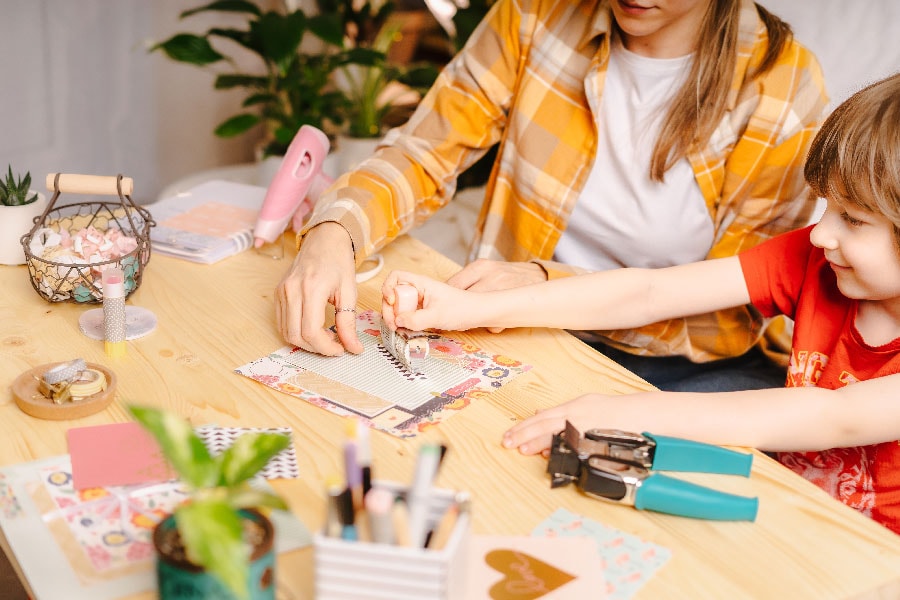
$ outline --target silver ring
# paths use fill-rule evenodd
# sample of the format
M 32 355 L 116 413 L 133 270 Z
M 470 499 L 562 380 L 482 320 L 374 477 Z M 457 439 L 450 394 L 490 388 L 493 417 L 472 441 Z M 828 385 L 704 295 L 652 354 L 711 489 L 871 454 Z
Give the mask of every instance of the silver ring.
M 346 312 L 351 312 L 356 313 L 356 308 L 354 307 L 346 307 L 344 308 L 337 308 L 335 309 L 335 313 Z

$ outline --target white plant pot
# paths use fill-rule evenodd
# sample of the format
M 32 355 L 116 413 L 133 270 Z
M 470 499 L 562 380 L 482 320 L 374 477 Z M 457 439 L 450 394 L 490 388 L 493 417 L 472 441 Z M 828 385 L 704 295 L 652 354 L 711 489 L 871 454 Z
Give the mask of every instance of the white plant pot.
M 353 169 L 360 163 L 374 154 L 376 146 L 381 142 L 383 138 L 358 138 L 341 135 L 336 140 L 334 148 L 329 156 L 331 164 L 325 164 L 326 171 L 330 165 L 335 172 L 327 174 L 336 177 Z
M 39 192 L 33 192 L 38 194 L 38 199 L 30 204 L 15 206 L 0 205 L 0 265 L 24 265 L 26 261 L 24 250 L 20 240 L 26 234 L 30 231 L 34 224 L 34 219 L 42 214 L 47 205 L 47 199 L 45 195 Z

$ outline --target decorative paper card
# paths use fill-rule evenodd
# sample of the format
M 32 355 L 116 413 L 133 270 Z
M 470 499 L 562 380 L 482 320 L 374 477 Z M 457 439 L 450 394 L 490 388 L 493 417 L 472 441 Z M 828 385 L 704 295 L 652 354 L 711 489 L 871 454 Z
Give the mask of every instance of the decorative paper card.
M 68 446 L 71 458 L 73 485 L 76 490 L 108 486 L 118 486 L 167 481 L 175 478 L 176 474 L 168 465 L 156 441 L 142 426 L 134 422 L 126 422 L 68 429 L 67 434 Z
M 475 536 L 469 539 L 466 589 L 465 600 L 564 600 L 575 598 L 598 600 L 605 599 L 603 573 L 596 567 L 600 559 L 595 541 L 586 537 L 569 537 L 547 538 L 523 536 Z
M 436 334 L 428 334 L 430 353 L 423 374 L 411 374 L 380 343 L 380 315 L 370 310 L 357 314 L 357 331 L 365 349 L 361 355 L 345 354 L 339 357 L 326 357 L 288 346 L 280 349 L 267 356 L 237 368 L 237 372 L 275 389 L 299 398 L 343 416 L 355 415 L 362 418 L 368 425 L 400 437 L 412 437 L 425 428 L 436 424 L 532 368 L 509 357 L 493 354 L 478 347 Z
M 549 538 L 586 537 L 594 541 L 601 557 L 600 566 L 605 576 L 607 595 L 611 600 L 624 600 L 633 596 L 640 588 L 671 556 L 671 551 L 664 547 L 642 540 L 635 536 L 581 516 L 564 509 L 559 509 L 533 530 L 531 535 Z
M 135 422 L 118 423 L 69 429 L 67 435 L 72 467 L 73 485 L 76 490 L 98 487 L 130 485 L 169 481 L 177 476 L 169 467 L 156 442 L 144 428 Z M 291 436 L 291 429 L 287 427 L 275 428 L 227 428 L 212 426 L 203 426 L 195 430 L 213 456 L 228 448 L 241 434 L 253 432 L 274 432 Z M 285 478 L 295 478 L 299 476 L 293 440 L 288 447 L 270 460 L 259 474 L 266 479 Z
M 203 426 L 195 429 L 196 433 L 202 439 L 212 455 L 217 455 L 232 445 L 237 438 L 246 433 L 258 432 L 281 433 L 292 437 L 292 431 L 290 427 L 267 428 L 243 428 L 208 426 Z M 295 478 L 299 476 L 295 446 L 292 438 L 290 445 L 272 458 L 260 472 L 260 476 L 266 479 Z
M 0 468 L 0 525 L 11 549 L 37 598 L 44 600 L 106 600 L 154 589 L 153 551 L 150 538 L 154 525 L 186 497 L 179 482 L 75 490 L 72 484 L 70 457 L 64 456 Z M 275 551 L 282 552 L 308 545 L 311 540 L 309 532 L 292 514 L 276 511 L 271 514 L 277 531 Z M 267 486 L 263 479 L 255 484 Z

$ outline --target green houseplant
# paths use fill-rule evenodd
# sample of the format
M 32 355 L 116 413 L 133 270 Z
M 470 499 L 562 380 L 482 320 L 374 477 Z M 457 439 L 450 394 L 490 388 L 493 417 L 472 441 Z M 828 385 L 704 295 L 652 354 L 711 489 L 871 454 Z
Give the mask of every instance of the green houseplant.
M 181 20 L 203 12 L 233 13 L 246 17 L 246 25 L 243 29 L 214 27 L 201 34 L 179 33 L 151 47 L 150 52 L 160 51 L 173 60 L 203 68 L 223 61 L 235 66 L 234 52 L 243 49 L 260 59 L 257 72 L 226 72 L 217 74 L 214 85 L 216 89 L 244 88 L 248 92 L 243 104 L 244 111 L 222 122 L 214 132 L 219 137 L 231 137 L 244 133 L 261 123 L 265 128 L 263 155 L 282 155 L 299 128 L 305 123 L 326 130 L 331 122 L 340 121 L 344 96 L 330 85 L 331 74 L 343 58 L 338 52 L 342 44 L 342 23 L 339 15 L 325 13 L 308 17 L 302 10 L 263 10 L 256 3 L 246 0 L 218 0 L 202 6 L 183 11 L 180 15 Z M 318 51 L 308 52 L 300 47 L 305 44 L 321 47 Z
M 291 443 L 287 436 L 274 433 L 249 433 L 241 436 L 221 454 L 213 457 L 188 422 L 173 414 L 149 407 L 129 406 L 130 413 L 157 441 L 164 457 L 188 488 L 188 500 L 177 507 L 171 518 L 160 523 L 154 532 L 154 543 L 158 552 L 169 552 L 176 560 L 181 553 L 191 564 L 182 572 L 172 572 L 172 556 L 160 556 L 157 564 L 160 598 L 227 598 L 229 593 L 234 598 L 245 599 L 262 586 L 269 594 L 252 596 L 274 598 L 274 554 L 270 547 L 268 581 L 261 586 L 249 577 L 252 549 L 248 539 L 255 522 L 272 534 L 271 522 L 256 508 L 263 507 L 286 509 L 284 501 L 274 494 L 254 488 L 248 483 L 272 458 Z M 159 543 L 167 530 L 174 538 L 164 544 Z M 166 581 L 165 577 L 176 577 L 178 582 Z M 198 568 L 206 571 L 197 575 Z
M 5 181 L 0 180 L 0 201 L 3 205 L 10 206 L 17 206 L 29 204 L 35 202 L 38 198 L 37 192 L 30 195 L 31 177 L 30 172 L 27 172 L 24 177 L 16 177 L 13 172 L 10 164 Z
M 374 3 L 369 0 L 361 3 L 350 0 L 315 0 L 316 14 L 309 16 L 299 9 L 262 10 L 259 5 L 248 0 L 220 0 L 180 13 L 182 20 L 203 12 L 225 12 L 246 16 L 246 27 L 242 29 L 209 28 L 205 33 L 179 33 L 151 47 L 149 51 L 160 51 L 173 60 L 205 68 L 222 62 L 236 63 L 223 47 L 242 48 L 260 59 L 260 71 L 253 73 L 230 72 L 217 74 L 215 89 L 245 88 L 248 92 L 243 104 L 244 111 L 222 122 L 214 132 L 221 137 L 230 137 L 245 133 L 261 123 L 265 127 L 263 155 L 282 155 L 302 124 L 312 125 L 331 135 L 344 131 L 354 137 L 380 137 L 385 116 L 392 106 L 392 97 L 383 93 L 393 81 L 421 92 L 431 85 L 437 76 L 437 67 L 427 63 L 400 66 L 388 62 L 387 52 L 398 32 L 396 21 L 392 23 L 393 4 L 389 2 Z M 343 84 L 335 85 L 336 71 Z
M 30 231 L 36 218 L 43 214 L 47 204 L 46 197 L 42 194 L 31 189 L 31 177 L 30 172 L 26 172 L 24 176 L 16 176 L 9 164 L 6 178 L 0 178 L 0 264 L 9 265 L 19 265 L 25 263 L 25 252 L 20 239 Z

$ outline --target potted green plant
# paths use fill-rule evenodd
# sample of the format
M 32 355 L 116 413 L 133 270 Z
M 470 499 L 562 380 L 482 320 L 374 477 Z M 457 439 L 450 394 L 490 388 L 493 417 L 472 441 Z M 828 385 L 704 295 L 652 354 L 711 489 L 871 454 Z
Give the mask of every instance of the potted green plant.
M 227 119 L 216 128 L 215 134 L 220 137 L 232 137 L 245 133 L 261 123 L 265 128 L 262 156 L 283 154 L 301 125 L 307 124 L 325 130 L 340 122 L 344 96 L 331 86 L 331 74 L 343 58 L 339 53 L 343 42 L 343 27 L 340 15 L 324 13 L 308 17 L 302 10 L 263 10 L 256 3 L 246 0 L 220 0 L 179 13 L 182 20 L 206 11 L 238 14 L 246 17 L 245 28 L 211 28 L 203 33 L 178 33 L 150 48 L 151 52 L 160 51 L 173 60 L 205 68 L 223 61 L 235 66 L 234 53 L 242 48 L 259 58 L 259 69 L 253 73 L 225 72 L 217 74 L 214 85 L 216 89 L 246 88 L 247 95 L 243 102 L 244 111 Z M 318 46 L 317 51 L 305 51 L 306 46 Z
M 129 412 L 156 440 L 164 457 L 188 488 L 188 499 L 174 510 L 173 514 L 158 524 L 153 533 L 153 540 L 157 553 L 157 576 L 159 596 L 162 600 L 201 599 L 274 599 L 274 531 L 271 521 L 260 509 L 264 507 L 286 509 L 284 501 L 278 496 L 251 486 L 249 482 L 272 458 L 291 443 L 287 436 L 275 433 L 246 433 L 220 454 L 213 457 L 190 424 L 176 415 L 150 407 L 128 406 Z
M 0 179 L 0 264 L 9 265 L 20 265 L 25 263 L 26 258 L 21 238 L 31 230 L 35 220 L 43 214 L 47 204 L 46 196 L 31 189 L 31 176 L 29 171 L 23 176 L 15 176 L 10 164 L 5 179 Z
M 242 29 L 211 28 L 203 33 L 179 33 L 152 46 L 150 51 L 160 51 L 173 60 L 202 67 L 224 62 L 235 64 L 233 56 L 226 53 L 227 43 L 236 44 L 260 58 L 260 71 L 253 73 L 230 72 L 217 74 L 215 89 L 246 88 L 248 94 L 243 104 L 244 111 L 223 121 L 214 132 L 221 137 L 237 136 L 263 123 L 265 130 L 262 156 L 281 156 L 302 125 L 312 125 L 332 136 L 343 133 L 355 138 L 380 138 L 383 132 L 384 117 L 398 98 L 389 93 L 391 83 L 401 83 L 405 90 L 425 91 L 434 81 L 439 70 L 428 62 L 401 66 L 388 62 L 388 51 L 398 32 L 399 24 L 390 18 L 394 9 L 393 3 L 349 0 L 315 0 L 316 14 L 309 16 L 300 9 L 263 10 L 250 0 L 220 0 L 180 13 L 182 19 L 204 12 L 227 12 L 247 16 L 246 27 Z

